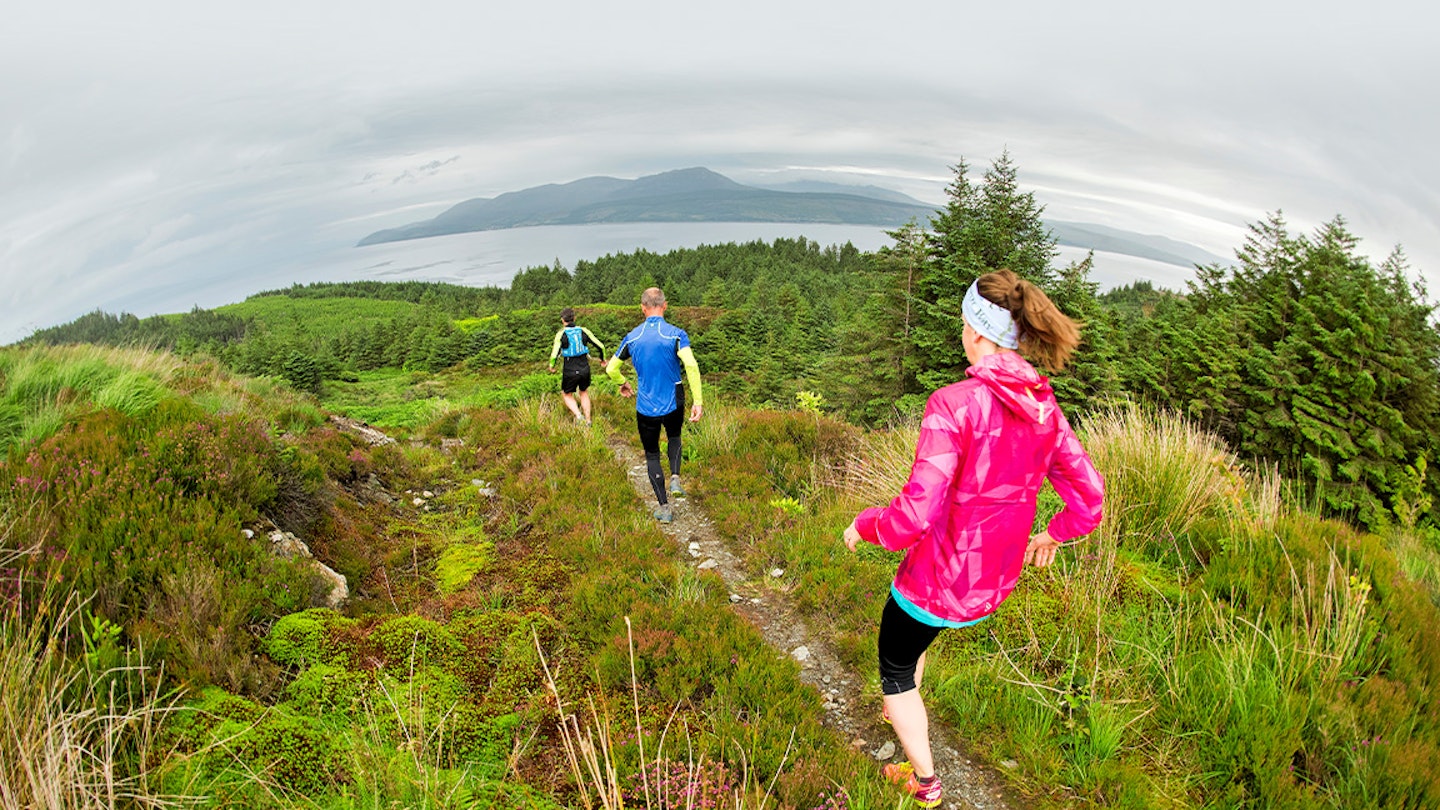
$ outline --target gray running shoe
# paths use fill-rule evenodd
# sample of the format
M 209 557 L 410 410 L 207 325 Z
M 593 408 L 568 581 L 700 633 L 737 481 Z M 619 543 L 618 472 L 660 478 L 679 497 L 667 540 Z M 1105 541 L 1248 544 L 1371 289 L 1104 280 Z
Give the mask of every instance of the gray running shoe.
M 657 507 L 652 513 L 654 518 L 661 523 L 673 523 L 673 507 L 668 504 L 664 504 Z
M 673 497 L 682 498 L 686 497 L 679 475 L 671 475 L 669 482 L 669 492 Z

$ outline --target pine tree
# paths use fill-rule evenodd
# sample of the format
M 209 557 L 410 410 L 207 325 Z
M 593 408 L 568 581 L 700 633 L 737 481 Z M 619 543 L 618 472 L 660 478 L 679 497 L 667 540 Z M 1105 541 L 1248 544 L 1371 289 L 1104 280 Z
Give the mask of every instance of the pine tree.
M 932 221 L 928 241 L 928 262 L 916 287 L 919 312 L 912 334 L 922 368 L 917 377 L 922 386 L 930 390 L 956 380 L 965 363 L 960 337 L 963 326 L 960 307 L 965 293 L 978 276 L 1000 269 L 1009 269 L 1047 290 L 1055 279 L 1049 263 L 1058 255 L 1055 240 L 1041 219 L 1042 207 L 1031 192 L 1019 192 L 1017 168 L 1007 152 L 996 160 L 978 187 L 967 178 L 968 166 L 962 159 L 953 169 L 955 177 L 945 191 L 950 202 Z
M 1373 528 L 1386 522 L 1391 511 L 1405 511 L 1416 498 L 1406 493 L 1420 459 L 1434 458 L 1440 434 L 1440 337 L 1422 287 L 1409 283 L 1402 253 L 1397 252 L 1377 268 L 1357 252 L 1359 242 L 1338 217 L 1309 238 L 1290 234 L 1279 212 L 1252 226 L 1235 268 L 1201 267 L 1185 301 L 1156 308 L 1156 317 L 1127 335 L 1129 351 L 1146 359 L 1127 358 L 1121 369 L 1126 386 L 1161 404 L 1174 404 L 1226 438 L 1244 456 L 1279 463 L 1283 472 L 1302 478 L 1326 511 L 1354 517 Z
M 1101 306 L 1097 297 L 1098 283 L 1089 280 L 1093 266 L 1093 251 L 1082 260 L 1071 263 L 1062 269 L 1047 293 L 1056 306 L 1080 325 L 1081 343 L 1065 370 L 1050 373 L 1050 379 L 1062 407 L 1077 414 L 1115 401 L 1121 397 L 1113 321 Z

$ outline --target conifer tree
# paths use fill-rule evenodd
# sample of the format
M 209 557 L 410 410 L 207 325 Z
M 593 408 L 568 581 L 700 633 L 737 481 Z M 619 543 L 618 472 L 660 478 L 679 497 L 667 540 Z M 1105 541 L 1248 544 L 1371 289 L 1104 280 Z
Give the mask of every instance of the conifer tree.
M 1129 347 L 1148 361 L 1127 360 L 1122 374 L 1128 387 L 1163 404 L 1174 403 L 1231 442 L 1243 456 L 1277 462 L 1285 473 L 1302 478 L 1327 512 L 1351 516 L 1372 527 L 1384 524 L 1391 512 L 1416 499 L 1402 494 L 1420 459 L 1434 458 L 1440 429 L 1440 341 L 1423 288 L 1408 281 L 1402 252 L 1393 254 L 1378 269 L 1357 252 L 1358 240 L 1338 217 L 1309 237 L 1291 235 L 1280 212 L 1251 226 L 1251 234 L 1237 253 L 1238 267 L 1201 267 L 1186 302 L 1159 308 L 1154 321 L 1130 336 Z
M 912 333 L 923 370 L 916 375 L 924 389 L 934 389 L 957 379 L 965 361 L 960 339 L 963 323 L 960 313 L 963 296 L 976 277 L 1005 267 L 1047 290 L 1055 279 L 1049 263 L 1058 255 L 1055 240 L 1039 216 L 1044 211 L 1031 192 L 1019 192 L 1017 168 L 1006 151 L 984 175 L 982 184 L 976 185 L 967 178 L 969 168 L 963 159 L 953 169 L 955 177 L 945 191 L 950 202 L 932 221 L 928 244 L 928 261 L 916 289 L 921 313 Z
M 1087 410 L 1113 402 L 1121 397 L 1113 323 L 1097 299 L 1098 283 L 1089 280 L 1093 265 L 1093 250 L 1083 259 L 1069 264 L 1061 270 L 1047 294 L 1060 310 L 1079 323 L 1081 330 L 1081 342 L 1065 371 L 1049 371 L 1051 381 L 1061 406 L 1078 415 Z

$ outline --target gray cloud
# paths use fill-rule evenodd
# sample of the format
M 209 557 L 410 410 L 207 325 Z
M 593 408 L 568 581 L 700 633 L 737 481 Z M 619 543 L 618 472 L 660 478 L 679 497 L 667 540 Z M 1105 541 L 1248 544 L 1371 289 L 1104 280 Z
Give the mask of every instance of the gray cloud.
M 1427 85 L 1440 66 L 1427 38 L 1437 13 L 1421 3 L 1292 3 L 1176 5 L 1131 3 L 899 4 L 739 2 L 720 12 L 670 3 L 580 4 L 554 0 L 499 9 L 486 4 L 253 4 L 221 14 L 196 4 L 147 0 L 119 8 L 99 1 L 21 7 L 0 31 L 0 75 L 28 77 L 0 87 L 0 342 L 98 307 L 140 311 L 223 303 L 255 290 L 305 280 L 306 262 L 372 231 L 429 216 L 455 201 L 597 174 L 625 177 L 701 164 L 743 181 L 815 177 L 881 185 L 939 202 L 951 162 L 966 157 L 978 173 L 1005 148 L 1055 219 L 1090 221 L 1187 240 L 1226 256 L 1238 245 L 1247 223 L 1280 208 L 1300 231 L 1343 214 L 1376 259 L 1400 241 L 1434 288 L 1440 267 L 1440 161 L 1429 144 L 1440 122 Z

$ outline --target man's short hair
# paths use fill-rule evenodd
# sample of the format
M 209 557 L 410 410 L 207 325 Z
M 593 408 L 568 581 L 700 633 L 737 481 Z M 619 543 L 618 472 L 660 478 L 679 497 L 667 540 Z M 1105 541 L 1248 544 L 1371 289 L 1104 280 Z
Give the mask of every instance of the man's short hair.
M 573 308 L 567 307 L 561 310 L 560 316 L 562 321 L 567 324 L 573 324 L 575 321 L 575 312 Z
M 641 302 L 642 307 L 651 308 L 655 308 L 663 305 L 667 302 L 664 293 L 657 287 L 652 287 L 647 289 L 642 293 Z

